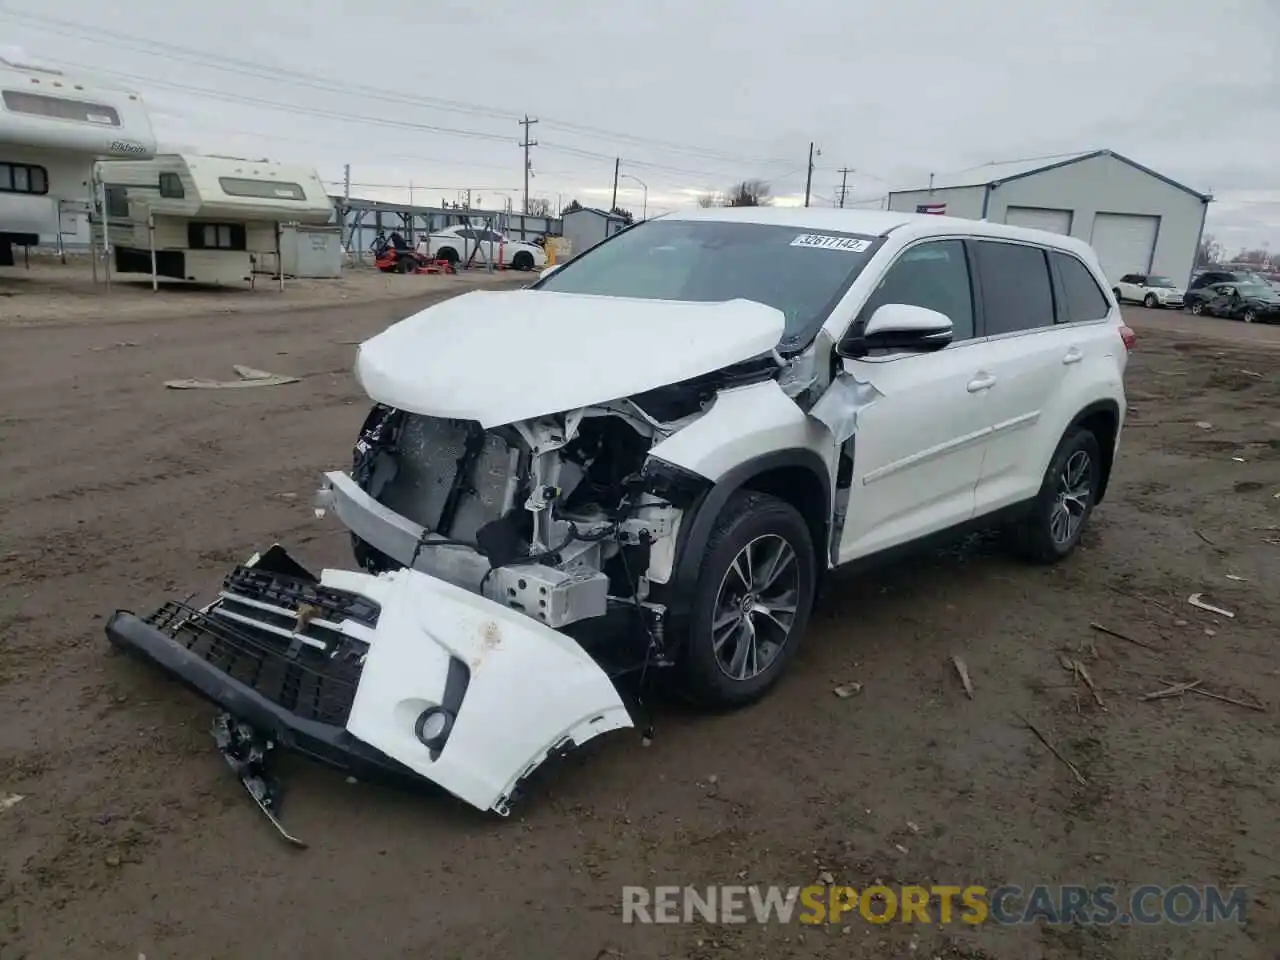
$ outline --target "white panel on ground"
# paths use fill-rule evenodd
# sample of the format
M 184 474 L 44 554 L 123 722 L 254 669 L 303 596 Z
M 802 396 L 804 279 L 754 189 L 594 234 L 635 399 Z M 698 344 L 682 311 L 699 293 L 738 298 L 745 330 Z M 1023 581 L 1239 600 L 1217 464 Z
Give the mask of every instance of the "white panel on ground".
M 1006 209 L 1005 224 L 1037 229 L 1064 235 L 1070 235 L 1072 223 L 1072 211 L 1044 208 L 1010 206 Z
M 1095 218 L 1090 241 L 1110 282 L 1114 283 L 1122 276 L 1128 273 L 1146 274 L 1150 271 L 1160 218 L 1153 216 L 1098 213 Z

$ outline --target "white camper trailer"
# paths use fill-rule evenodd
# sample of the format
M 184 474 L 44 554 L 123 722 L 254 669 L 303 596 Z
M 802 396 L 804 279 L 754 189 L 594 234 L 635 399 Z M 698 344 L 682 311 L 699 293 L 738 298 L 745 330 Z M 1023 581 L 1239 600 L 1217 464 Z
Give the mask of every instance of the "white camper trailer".
M 99 158 L 116 156 L 151 157 L 157 146 L 147 111 L 136 94 L 73 78 L 58 70 L 34 64 L 7 48 L 0 50 L 0 266 L 13 265 L 13 246 L 85 244 L 89 243 L 93 163 Z
M 145 161 L 108 160 L 98 164 L 96 174 L 106 198 L 105 246 L 114 252 L 115 272 L 217 285 L 252 283 L 255 272 L 278 271 L 281 228 L 284 223 L 328 223 L 333 213 L 332 203 L 315 169 L 251 160 L 191 154 L 162 154 Z

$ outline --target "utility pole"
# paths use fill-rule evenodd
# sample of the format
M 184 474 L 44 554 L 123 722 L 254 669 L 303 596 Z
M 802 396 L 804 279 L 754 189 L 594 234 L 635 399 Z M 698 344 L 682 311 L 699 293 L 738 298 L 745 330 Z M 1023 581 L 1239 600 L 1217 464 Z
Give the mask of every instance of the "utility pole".
M 857 172 L 850 168 L 841 168 L 838 172 L 841 174 L 842 178 L 839 196 L 839 208 L 844 208 L 847 191 L 847 177 L 849 173 Z
M 344 187 L 342 211 L 339 218 L 340 232 L 340 243 L 345 246 L 351 242 L 348 232 L 348 219 L 350 207 L 351 173 L 350 164 L 344 164 Z
M 814 168 L 814 142 L 811 141 L 809 145 L 809 152 L 805 193 L 804 204 L 806 208 L 810 206 L 810 202 L 812 179 Z
M 610 213 L 617 208 L 617 194 L 620 169 L 620 157 L 615 158 L 615 171 L 613 185 L 613 195 L 610 209 Z
M 531 166 L 529 152 L 530 148 L 537 145 L 537 141 L 531 141 L 529 135 L 531 126 L 537 123 L 538 119 L 530 119 L 526 113 L 523 120 L 518 122 L 524 127 L 523 141 L 519 145 L 524 149 L 524 188 L 523 213 L 528 216 L 529 210 L 529 182 Z

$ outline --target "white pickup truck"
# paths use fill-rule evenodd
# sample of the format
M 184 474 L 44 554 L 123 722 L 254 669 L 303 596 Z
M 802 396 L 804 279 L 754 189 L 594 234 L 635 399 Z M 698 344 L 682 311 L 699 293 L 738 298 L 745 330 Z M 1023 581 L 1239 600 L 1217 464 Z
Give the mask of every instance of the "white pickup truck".
M 496 266 L 503 266 L 518 270 L 535 270 L 545 266 L 547 258 L 543 249 L 535 243 L 510 239 L 498 232 L 475 226 L 458 225 L 433 233 L 418 243 L 417 252 L 433 260 L 442 259 L 454 264 L 470 262 L 474 265 L 484 264 L 487 258 Z M 474 251 L 476 259 L 470 260 Z

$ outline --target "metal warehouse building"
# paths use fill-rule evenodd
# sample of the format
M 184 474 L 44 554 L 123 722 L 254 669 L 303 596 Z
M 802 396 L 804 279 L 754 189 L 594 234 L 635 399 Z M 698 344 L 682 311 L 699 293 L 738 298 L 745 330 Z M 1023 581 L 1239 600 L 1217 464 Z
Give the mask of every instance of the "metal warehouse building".
M 1092 244 L 1111 283 L 1128 273 L 1165 275 L 1178 283 L 1189 282 L 1211 197 L 1174 181 L 1107 149 L 1062 157 L 990 164 L 957 174 L 935 177 L 929 188 L 890 193 L 888 207 L 895 211 L 941 214 L 1037 228 L 1079 238 Z

